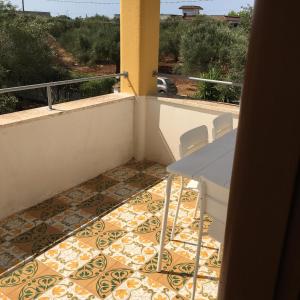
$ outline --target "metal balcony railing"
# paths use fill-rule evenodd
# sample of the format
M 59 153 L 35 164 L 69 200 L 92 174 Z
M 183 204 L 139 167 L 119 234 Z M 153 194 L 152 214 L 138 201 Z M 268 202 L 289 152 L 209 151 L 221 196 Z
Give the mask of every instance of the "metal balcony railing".
M 44 83 L 29 85 L 14 87 L 0 89 L 0 94 L 10 93 L 13 92 L 17 92 L 42 88 L 46 88 L 47 94 L 48 106 L 51 111 L 53 103 L 52 91 L 52 87 L 58 86 L 65 85 L 80 83 L 91 81 L 93 81 L 106 78 L 120 78 L 121 76 L 128 77 L 128 73 L 127 72 L 123 72 L 123 73 L 104 75 L 88 77 L 75 79 L 60 81 Z
M 236 83 L 227 81 L 223 81 L 208 79 L 204 78 L 192 77 L 188 77 L 188 79 L 192 80 L 205 82 L 219 84 L 228 85 L 232 86 L 243 87 L 243 84 L 239 83 Z
M 233 88 L 237 88 L 233 90 L 241 90 L 240 95 L 241 95 L 243 87 L 243 85 L 244 84 L 235 82 L 218 80 L 206 78 L 196 77 L 185 75 L 181 75 L 166 73 L 155 72 L 154 75 L 161 77 L 168 78 L 172 80 L 181 80 L 189 82 L 191 81 L 195 81 L 207 83 L 214 85 L 224 85 Z M 240 99 L 229 99 L 229 98 L 225 100 L 207 99 L 204 100 L 211 101 L 217 101 L 228 102 L 232 104 L 240 104 Z M 183 99 L 199 99 L 194 97 L 194 95 L 188 95 L 190 96 L 177 94 L 173 96 L 176 97 L 186 97 Z

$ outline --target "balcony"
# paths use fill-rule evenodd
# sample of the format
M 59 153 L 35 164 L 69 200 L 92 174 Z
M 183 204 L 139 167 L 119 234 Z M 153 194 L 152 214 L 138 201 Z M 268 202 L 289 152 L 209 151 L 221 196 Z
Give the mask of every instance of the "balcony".
M 177 241 L 168 242 L 166 255 L 164 259 L 165 273 L 159 275 L 155 270 L 163 204 L 166 172 L 164 166 L 178 158 L 179 135 L 199 125 L 206 125 L 211 135 L 212 119 L 224 112 L 233 112 L 236 127 L 239 111 L 237 106 L 200 101 L 147 97 L 146 105 L 144 140 L 144 161 L 137 162 L 132 159 L 140 146 L 137 140 L 139 121 L 135 113 L 136 100 L 131 94 L 119 93 L 55 105 L 52 110 L 41 108 L 0 116 L 0 156 L 4 158 L 0 172 L 1 223 L 0 266 L 1 273 L 0 290 L 4 299 L 24 298 L 55 299 L 67 295 L 84 299 L 126 299 L 130 297 L 152 297 L 156 299 L 186 299 L 190 297 L 195 246 Z M 204 239 L 205 246 L 202 250 L 197 299 L 216 299 L 221 264 L 217 260 L 218 243 L 207 235 Z M 193 219 L 196 196 L 193 192 L 186 192 L 178 226 L 176 240 L 190 242 L 196 239 L 197 220 Z M 176 181 L 172 193 L 171 217 L 174 217 L 179 186 Z M 211 219 L 207 216 L 205 225 L 209 226 Z
M 156 85 L 159 21 L 159 0 L 121 0 L 121 72 L 128 72 L 129 77 L 121 80 L 121 94 L 98 97 L 53 106 L 52 110 L 41 108 L 0 116 L 0 223 L 0 299 L 144 299 L 190 299 L 190 282 L 193 269 L 193 247 L 187 243 L 168 242 L 164 258 L 164 271 L 156 274 L 157 237 L 165 182 L 163 167 L 178 158 L 179 135 L 197 125 L 206 125 L 211 135 L 212 120 L 222 112 L 232 112 L 237 127 L 239 108 L 222 104 L 155 98 Z M 197 299 L 215 299 L 218 285 L 220 299 L 264 299 L 299 299 L 299 259 L 299 173 L 299 96 L 295 87 L 298 83 L 298 67 L 299 48 L 294 41 L 298 27 L 297 10 L 289 10 L 289 14 L 281 14 L 284 8 L 291 8 L 288 1 L 276 5 L 271 1 L 256 1 L 243 96 L 231 185 L 221 280 L 219 282 L 219 263 L 215 261 L 217 243 L 206 236 L 201 258 L 201 267 L 198 279 Z M 191 241 L 196 225 L 189 215 L 194 203 L 192 194 L 186 194 L 176 238 Z M 177 189 L 174 183 L 171 212 L 173 216 Z M 206 216 L 207 228 L 212 220 Z

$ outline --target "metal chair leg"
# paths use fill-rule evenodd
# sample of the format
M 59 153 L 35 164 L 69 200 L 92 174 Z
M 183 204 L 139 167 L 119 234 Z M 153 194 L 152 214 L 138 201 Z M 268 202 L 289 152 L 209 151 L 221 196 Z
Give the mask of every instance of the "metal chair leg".
M 183 178 L 181 175 L 180 179 L 181 181 L 181 185 L 179 195 L 176 211 L 176 212 L 173 224 L 171 235 L 171 240 L 173 240 L 175 235 L 177 221 L 179 213 L 181 202 L 183 187 Z
M 196 219 L 198 210 L 200 208 L 201 194 L 201 183 L 199 180 L 198 187 L 198 193 L 197 200 L 195 208 L 194 217 L 193 215 L 194 219 Z
M 167 225 L 169 208 L 172 182 L 174 175 L 172 174 L 170 174 L 167 180 L 166 192 L 166 196 L 164 206 L 164 213 L 162 223 L 162 227 L 160 239 L 160 243 L 158 256 L 157 271 L 158 272 L 162 271 L 161 270 L 163 253 L 165 244 L 165 240 Z
M 195 264 L 195 268 L 193 278 L 193 284 L 192 295 L 191 300 L 193 300 L 195 299 L 197 284 L 197 278 L 199 267 L 200 262 L 201 246 L 203 233 L 203 229 L 205 206 L 205 188 L 204 183 L 201 183 L 201 192 L 200 211 L 200 220 L 198 238 L 198 243 L 196 253 Z

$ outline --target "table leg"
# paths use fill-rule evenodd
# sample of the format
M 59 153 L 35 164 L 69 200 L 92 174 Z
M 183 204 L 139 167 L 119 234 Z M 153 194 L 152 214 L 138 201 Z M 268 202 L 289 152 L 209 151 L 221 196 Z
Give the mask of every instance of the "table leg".
M 200 211 L 200 220 L 198 238 L 198 243 L 196 253 L 195 264 L 195 268 L 193 278 L 193 287 L 191 300 L 195 299 L 197 283 L 197 279 L 199 267 L 200 260 L 201 248 L 203 232 L 204 217 L 205 209 L 205 198 L 206 196 L 205 183 L 201 181 L 201 192 Z M 200 189 L 199 192 L 200 194 Z
M 179 195 L 177 206 L 176 212 L 174 220 L 171 234 L 171 238 L 169 239 L 173 240 L 175 235 L 176 227 L 176 225 L 179 213 L 181 202 L 183 187 L 184 183 L 182 175 L 180 178 L 181 182 L 181 185 Z
M 174 175 L 172 174 L 171 173 L 168 177 L 167 181 L 166 190 L 165 200 L 164 207 L 164 212 L 163 216 L 161 234 L 160 239 L 160 243 L 158 257 L 157 268 L 157 272 L 160 272 L 161 270 L 163 253 L 165 244 L 165 238 L 167 226 L 168 217 L 170 200 L 171 192 L 172 182 Z
M 223 245 L 221 242 L 220 245 L 218 252 L 218 257 L 217 258 L 219 263 L 222 259 L 223 255 Z

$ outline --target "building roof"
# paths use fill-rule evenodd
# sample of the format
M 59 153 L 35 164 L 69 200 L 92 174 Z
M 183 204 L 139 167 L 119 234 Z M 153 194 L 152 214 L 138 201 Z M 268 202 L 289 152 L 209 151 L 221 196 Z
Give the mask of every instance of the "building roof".
M 51 13 L 50 12 L 34 11 L 23 11 L 25 12 L 19 11 L 22 13 L 24 13 L 28 15 L 34 15 L 46 17 L 51 17 Z
M 239 16 L 235 16 L 221 15 L 207 15 L 210 17 L 216 20 L 223 21 L 227 21 L 240 22 L 240 18 Z
M 180 16 L 182 15 L 172 14 L 160 14 L 160 16 Z
M 200 6 L 196 6 L 190 5 L 192 6 L 182 6 L 178 8 L 181 9 L 198 9 L 202 10 L 204 9 Z

